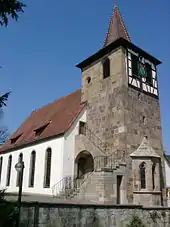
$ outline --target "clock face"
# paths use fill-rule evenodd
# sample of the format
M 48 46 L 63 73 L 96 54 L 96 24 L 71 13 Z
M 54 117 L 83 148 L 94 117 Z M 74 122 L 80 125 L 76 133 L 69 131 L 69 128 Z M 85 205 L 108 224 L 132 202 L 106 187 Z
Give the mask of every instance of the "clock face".
M 148 60 L 136 53 L 130 50 L 128 50 L 127 59 L 128 79 L 129 86 L 130 85 L 142 91 L 155 96 L 158 97 L 158 89 L 157 82 L 156 69 L 155 65 Z

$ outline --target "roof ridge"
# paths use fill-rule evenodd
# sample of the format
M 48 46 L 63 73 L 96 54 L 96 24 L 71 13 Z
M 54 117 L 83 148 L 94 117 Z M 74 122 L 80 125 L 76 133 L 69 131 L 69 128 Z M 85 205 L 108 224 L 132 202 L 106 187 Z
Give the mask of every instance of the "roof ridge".
M 33 110 L 32 112 L 36 112 L 48 106 L 49 105 L 50 105 L 56 102 L 66 98 L 71 95 L 72 95 L 77 92 L 81 90 L 82 89 L 78 89 L 73 92 L 71 92 L 63 96 L 61 96 L 58 98 L 40 107 Z

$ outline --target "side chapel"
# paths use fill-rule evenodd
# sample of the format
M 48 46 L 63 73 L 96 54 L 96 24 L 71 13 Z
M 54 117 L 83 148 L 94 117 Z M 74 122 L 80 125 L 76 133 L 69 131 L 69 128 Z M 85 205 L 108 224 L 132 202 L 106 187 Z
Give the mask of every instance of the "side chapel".
M 107 34 L 101 49 L 77 65 L 81 72 L 82 85 L 80 89 L 53 102 L 39 109 L 34 110 L 0 149 L 0 188 L 6 188 L 8 193 L 17 193 L 20 175 L 15 170 L 15 164 L 19 161 L 24 161 L 25 167 L 24 171 L 23 194 L 28 195 L 39 195 L 76 200 L 81 200 L 98 203 L 117 204 L 138 204 L 148 206 L 166 206 L 165 173 L 160 114 L 157 67 L 161 62 L 144 50 L 132 43 L 131 39 L 121 16 L 118 6 L 115 5 L 111 16 Z

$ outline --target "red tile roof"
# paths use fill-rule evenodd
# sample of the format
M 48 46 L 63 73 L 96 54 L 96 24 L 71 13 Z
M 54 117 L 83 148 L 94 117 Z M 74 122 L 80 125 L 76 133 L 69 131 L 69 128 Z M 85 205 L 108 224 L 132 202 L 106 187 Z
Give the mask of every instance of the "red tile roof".
M 33 111 L 30 115 L 13 134 L 5 143 L 5 144 L 0 147 L 0 151 L 4 151 L 9 149 L 12 148 L 27 144 L 41 139 L 45 139 L 49 137 L 56 136 L 60 134 L 65 133 L 70 127 L 78 115 L 84 107 L 86 103 L 81 103 L 81 90 L 78 90 L 74 92 L 42 107 L 38 109 Z M 41 134 L 40 136 L 36 136 L 35 130 L 45 126 L 46 126 L 44 130 Z M 11 139 L 16 140 L 14 139 L 19 136 L 20 136 L 15 143 L 11 144 Z

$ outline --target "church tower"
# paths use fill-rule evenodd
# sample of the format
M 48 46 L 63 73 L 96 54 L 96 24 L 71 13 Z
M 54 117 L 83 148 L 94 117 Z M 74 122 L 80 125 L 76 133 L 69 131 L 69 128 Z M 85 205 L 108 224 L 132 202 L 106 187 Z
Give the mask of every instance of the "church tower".
M 161 205 L 165 204 L 165 198 L 163 152 L 160 112 L 158 84 L 157 75 L 157 67 L 161 62 L 157 59 L 132 43 L 129 35 L 120 13 L 119 8 L 115 5 L 111 16 L 107 34 L 103 46 L 100 50 L 77 65 L 82 70 L 82 102 L 87 102 L 87 128 L 91 130 L 105 145 L 102 149 L 105 156 L 112 156 L 117 162 L 126 162 L 126 173 L 124 181 L 127 199 L 127 203 L 131 203 L 141 204 L 144 198 L 152 197 L 149 203 L 156 206 L 153 201 L 157 200 L 157 205 Z M 142 190 L 140 186 L 140 179 L 136 180 L 136 173 L 140 172 L 140 158 L 142 163 L 149 159 L 147 163 L 160 156 L 160 165 L 154 177 L 158 183 L 156 189 L 152 187 L 147 188 L 147 184 L 144 185 L 146 190 Z M 136 159 L 134 153 L 141 146 L 144 140 L 154 151 L 154 155 L 147 156 L 147 151 Z M 147 178 L 148 179 L 153 179 L 153 174 Z M 150 174 L 148 170 L 145 174 Z M 143 193 L 143 198 L 139 195 Z M 154 195 L 158 196 L 155 199 Z M 146 203 L 143 205 L 150 205 Z

